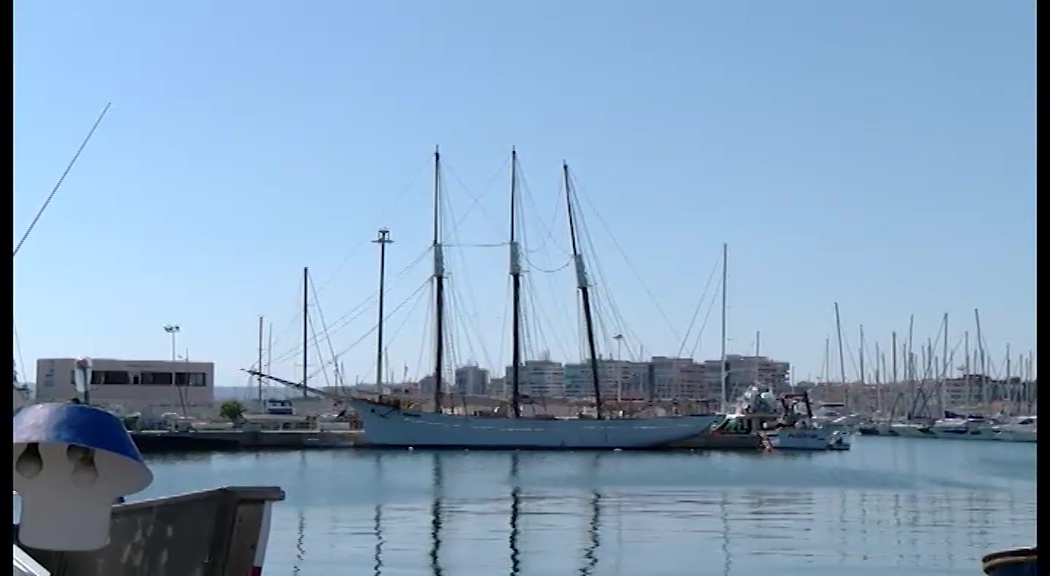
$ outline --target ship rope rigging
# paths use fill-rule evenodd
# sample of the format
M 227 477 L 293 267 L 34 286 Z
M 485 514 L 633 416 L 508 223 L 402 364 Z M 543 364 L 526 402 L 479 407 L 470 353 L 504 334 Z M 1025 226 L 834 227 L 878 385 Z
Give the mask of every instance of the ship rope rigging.
M 444 314 L 441 382 L 450 384 L 456 367 L 477 361 L 491 367 L 502 367 L 506 346 L 500 345 L 496 356 L 488 349 L 492 342 L 484 336 L 493 330 L 477 311 L 478 303 L 466 256 L 473 249 L 507 248 L 507 241 L 464 241 L 461 226 L 473 211 L 480 211 L 487 221 L 495 220 L 487 213 L 481 195 L 472 194 L 443 158 L 435 182 L 437 219 L 448 224 L 438 228 L 438 240 L 395 276 L 383 294 L 391 294 L 394 282 L 402 281 L 439 248 L 449 265 L 442 278 Z M 518 239 L 523 271 L 521 278 L 520 345 L 523 358 L 550 358 L 551 343 L 568 360 L 571 356 L 563 336 L 573 332 L 565 329 L 574 316 L 559 311 L 566 299 L 566 286 L 557 286 L 556 277 L 574 262 L 563 235 L 554 234 L 557 219 L 565 220 L 563 198 L 559 199 L 553 218 L 542 218 L 519 164 L 516 180 L 519 191 L 517 202 L 519 215 L 528 206 L 530 226 L 520 226 Z M 576 207 L 574 214 L 580 257 L 588 271 L 596 358 L 612 358 L 611 351 L 626 352 L 624 359 L 640 360 L 644 349 L 617 306 L 603 270 L 595 255 L 597 250 L 584 213 L 575 177 L 566 173 L 568 201 Z M 379 294 L 370 295 L 330 323 L 320 307 L 320 295 L 331 280 L 316 284 L 311 276 L 309 283 L 312 301 L 307 311 L 310 333 L 304 345 L 313 347 L 320 361 L 307 378 L 322 375 L 331 387 L 329 368 L 339 369 L 339 359 L 376 333 L 378 322 L 338 352 L 333 337 L 373 310 Z M 409 323 L 429 287 L 424 319 L 432 317 L 436 298 L 433 275 L 383 317 L 383 323 L 408 310 L 388 339 L 396 338 Z M 611 241 L 665 322 L 672 324 L 605 221 L 584 196 L 584 200 Z M 414 331 L 423 335 L 415 374 L 434 374 L 433 365 L 429 370 L 423 367 L 438 360 L 431 354 L 429 363 L 424 360 L 435 347 L 435 322 L 426 321 Z M 454 218 L 453 202 L 446 190 L 446 177 L 452 177 L 468 195 L 468 205 Z M 292 360 L 302 352 L 302 342 L 273 357 L 268 365 Z M 528 231 L 538 225 L 540 229 L 538 246 L 531 245 Z M 500 333 L 506 338 L 508 317 L 505 298 Z M 510 162 L 506 160 L 491 182 L 503 174 Z M 348 374 L 339 374 L 334 383 L 339 388 Z M 451 396 L 443 383 L 441 395 L 451 402 Z M 582 330 L 579 313 L 575 324 L 577 337 Z M 544 298 L 537 293 L 546 291 L 558 296 Z M 580 358 L 587 358 L 591 352 L 581 350 Z M 389 341 L 384 341 L 385 350 L 389 350 Z M 582 346 L 585 338 L 575 338 Z M 574 306 L 580 313 L 580 302 Z
M 712 267 L 698 302 L 695 308 L 677 354 L 678 358 L 682 356 L 688 344 L 700 312 L 706 300 L 707 306 L 702 320 L 693 340 L 689 353 L 689 358 L 695 358 L 700 347 L 701 339 L 717 300 L 724 287 L 720 286 L 714 291 L 710 293 L 710 300 L 707 299 L 711 286 L 722 264 L 722 251 L 719 249 L 719 254 Z

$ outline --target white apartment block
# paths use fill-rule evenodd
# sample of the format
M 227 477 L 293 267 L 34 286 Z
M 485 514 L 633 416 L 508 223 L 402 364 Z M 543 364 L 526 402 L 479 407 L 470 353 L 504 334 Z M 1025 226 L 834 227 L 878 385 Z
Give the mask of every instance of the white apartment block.
M 184 362 L 105 359 L 92 359 L 93 368 L 89 393 L 92 404 L 120 406 L 134 411 L 149 407 L 169 406 L 177 409 L 182 406 L 210 406 L 214 399 L 214 364 L 209 362 Z M 37 360 L 35 400 L 44 402 L 69 400 L 79 396 L 74 383 L 74 358 L 52 358 Z
M 748 387 L 755 385 L 763 389 L 770 388 L 776 393 L 785 392 L 789 387 L 790 363 L 773 360 L 764 356 L 726 355 L 726 385 L 728 401 L 732 401 L 742 394 Z M 703 377 L 710 396 L 717 398 L 720 394 L 721 369 L 719 360 L 708 360 L 703 363 Z
M 652 357 L 648 364 L 651 365 L 651 386 L 653 398 L 661 400 L 668 400 L 678 398 L 698 399 L 707 398 L 709 393 L 705 378 L 704 365 L 696 363 L 692 358 Z
M 604 399 L 646 400 L 650 398 L 661 400 L 683 399 L 700 400 L 717 400 L 720 396 L 720 360 L 710 360 L 699 363 L 690 358 L 657 357 L 645 362 L 605 359 L 598 360 L 599 379 L 602 385 L 602 394 Z M 538 397 L 593 398 L 592 366 L 588 362 L 562 364 L 546 359 L 524 361 L 519 370 L 520 394 Z M 733 400 L 749 386 L 756 385 L 781 393 L 789 388 L 790 365 L 761 356 L 728 355 L 726 359 L 729 400 Z M 450 385 L 454 393 L 459 394 L 508 398 L 511 392 L 512 367 L 506 366 L 503 377 L 490 377 L 487 370 L 471 365 L 458 368 Z M 420 380 L 419 387 L 423 394 L 433 390 L 433 378 L 429 376 Z
M 598 373 L 602 396 L 607 399 L 619 398 L 626 399 L 644 399 L 648 397 L 647 386 L 649 367 L 648 363 L 603 359 L 598 361 Z M 572 398 L 589 398 L 594 396 L 592 365 L 588 362 L 574 363 L 564 365 L 564 380 L 565 396 Z
M 453 393 L 457 394 L 475 396 L 482 396 L 486 394 L 488 390 L 489 378 L 489 371 L 474 365 L 467 365 L 456 369 L 454 375 Z
M 519 392 L 524 395 L 540 397 L 565 397 L 565 372 L 563 364 L 547 360 L 527 360 L 519 368 Z M 508 366 L 505 370 L 505 377 L 506 386 L 510 386 L 512 382 L 513 366 Z

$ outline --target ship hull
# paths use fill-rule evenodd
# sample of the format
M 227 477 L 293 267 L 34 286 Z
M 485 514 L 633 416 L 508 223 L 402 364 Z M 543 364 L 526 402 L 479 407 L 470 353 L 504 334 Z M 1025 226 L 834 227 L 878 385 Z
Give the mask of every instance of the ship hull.
M 362 421 L 367 446 L 384 447 L 499 449 L 638 449 L 656 448 L 703 433 L 721 419 L 721 415 L 707 415 L 651 418 L 598 419 L 560 419 L 475 417 L 402 410 L 396 407 L 364 400 L 351 400 L 350 404 Z

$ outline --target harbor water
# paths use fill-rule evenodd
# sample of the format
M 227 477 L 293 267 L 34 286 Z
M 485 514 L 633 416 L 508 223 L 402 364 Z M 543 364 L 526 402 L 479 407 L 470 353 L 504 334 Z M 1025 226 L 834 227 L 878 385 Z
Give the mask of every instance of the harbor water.
M 156 482 L 137 499 L 226 485 L 280 485 L 288 499 L 275 507 L 264 572 L 267 576 L 347 574 L 401 576 L 583 575 L 668 576 L 707 574 L 745 576 L 754 574 L 884 576 L 977 575 L 981 557 L 988 552 L 1034 544 L 1036 519 L 1036 448 L 1035 444 L 860 437 L 849 452 L 808 453 L 648 452 L 514 452 L 337 450 L 150 456 Z

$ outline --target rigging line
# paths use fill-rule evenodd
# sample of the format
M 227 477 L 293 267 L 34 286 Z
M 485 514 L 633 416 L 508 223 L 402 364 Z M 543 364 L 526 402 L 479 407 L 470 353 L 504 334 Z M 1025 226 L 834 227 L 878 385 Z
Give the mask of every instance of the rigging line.
M 637 270 L 633 265 L 615 236 L 608 225 L 586 195 L 584 195 L 584 200 L 587 201 L 589 206 L 597 218 L 601 226 L 611 238 L 614 246 L 619 252 L 630 270 L 652 301 L 658 312 L 667 325 L 672 335 L 677 339 L 681 338 L 677 333 L 667 314 L 666 314 L 653 293 Z M 572 188 L 573 196 L 578 197 L 577 191 L 579 188 L 576 184 L 576 180 L 574 176 L 570 175 L 573 184 Z
M 490 248 L 505 247 L 509 245 L 506 241 L 501 243 L 462 243 L 455 243 L 451 244 L 443 243 L 442 245 L 446 247 L 463 248 Z
M 366 307 L 378 299 L 378 294 L 372 294 L 363 301 L 335 320 L 329 328 L 332 334 L 345 328 L 355 320 L 368 311 Z M 403 269 L 393 278 L 394 282 L 401 279 L 421 263 L 431 250 L 428 246 L 421 254 Z M 282 362 L 287 360 L 301 352 L 302 346 L 301 341 L 286 352 L 275 357 L 274 362 Z M 384 294 L 388 294 L 393 290 L 393 286 L 389 286 Z M 296 316 L 295 321 L 300 320 L 301 310 Z M 315 345 L 318 343 L 310 340 L 309 344 Z
M 467 261 L 465 257 L 462 253 L 454 253 L 453 257 L 458 259 L 461 265 L 457 267 L 460 271 L 460 277 L 464 280 L 465 286 L 465 295 L 469 302 L 477 302 L 477 299 L 472 288 L 473 284 L 470 280 L 467 268 Z M 460 239 L 459 225 L 452 225 L 450 232 L 454 240 L 459 241 Z M 468 304 L 461 301 L 458 305 L 461 309 L 461 314 L 468 315 L 472 312 Z M 482 343 L 483 352 L 487 358 L 489 356 Z M 468 341 L 468 348 L 472 349 L 472 344 Z M 453 297 L 462 297 L 464 294 L 458 294 Z M 473 314 L 477 317 L 477 311 L 473 309 Z M 453 284 L 458 284 L 458 282 L 453 282 Z
M 715 261 L 702 292 L 701 297 L 693 313 L 681 345 L 678 352 L 678 356 L 680 357 L 685 348 L 690 337 L 709 289 L 718 270 L 721 259 L 721 251 Z
M 541 243 L 540 249 L 547 246 L 547 240 L 564 254 L 571 257 L 571 252 L 564 247 L 559 245 L 556 234 L 554 232 L 554 223 L 549 224 L 542 218 L 537 202 L 533 196 L 524 174 L 519 165 L 519 187 L 522 192 L 521 196 L 524 201 L 529 203 L 531 208 L 530 212 L 535 213 L 537 215 L 534 219 L 538 222 L 545 233 L 545 236 Z M 563 205 L 564 198 L 560 195 L 556 195 L 556 200 L 554 210 L 554 216 L 553 220 L 558 218 L 564 208 Z
M 418 183 L 422 175 L 429 172 L 433 164 L 432 160 L 428 157 L 412 179 L 406 185 L 400 189 L 389 204 L 387 204 L 387 208 L 376 221 L 374 228 L 379 227 L 379 224 L 387 219 L 398 205 L 398 203 L 409 190 Z M 336 267 L 328 278 L 318 287 L 318 291 L 323 291 L 335 278 L 340 271 L 349 263 L 352 258 L 363 247 L 371 243 L 371 240 L 365 240 L 353 247 L 351 251 L 347 255 Z
M 364 315 L 370 310 L 366 306 L 376 299 L 378 295 L 373 295 L 367 299 L 349 312 L 340 317 L 333 325 L 328 328 L 326 335 L 337 333 L 351 325 L 356 320 Z M 302 349 L 302 343 L 287 352 L 278 356 L 274 361 L 281 362 L 291 359 L 301 353 Z M 308 339 L 308 345 L 319 346 L 319 339 L 316 334 L 314 338 Z M 387 295 L 393 290 L 392 286 L 385 291 Z M 333 354 L 333 359 L 339 355 Z
M 542 300 L 538 297 L 536 289 L 528 275 L 524 277 L 529 280 L 526 284 L 527 288 L 526 292 L 528 304 L 528 311 L 532 321 L 525 323 L 530 329 L 528 335 L 530 339 L 530 345 L 534 348 L 533 353 L 537 352 L 542 348 L 550 350 L 551 344 L 557 347 L 561 353 L 562 358 L 570 357 L 571 346 L 567 346 L 565 342 L 561 337 L 562 333 L 555 324 L 546 322 L 551 318 L 565 318 L 564 314 L 545 314 L 546 308 L 541 304 Z M 565 329 L 564 324 L 560 328 Z
M 418 379 L 424 376 L 423 367 L 427 352 L 430 348 L 430 338 L 431 324 L 430 319 L 432 318 L 433 298 L 427 298 L 427 306 L 424 315 L 425 322 L 423 326 L 420 351 L 415 371 L 415 375 Z
M 496 364 L 492 366 L 497 369 L 504 361 L 504 355 L 512 343 L 507 341 L 511 339 L 508 328 L 508 311 L 511 307 L 512 299 L 511 291 L 512 281 L 508 275 L 505 281 L 504 306 L 500 316 L 501 321 L 500 330 L 501 339 L 496 359 Z
M 617 305 L 611 289 L 611 282 L 606 281 L 607 277 L 601 264 L 596 256 L 598 252 L 594 244 L 593 238 L 590 234 L 586 219 L 585 217 L 578 221 L 582 236 L 582 240 L 585 246 L 584 257 L 593 273 L 596 298 L 606 298 L 609 311 L 622 329 L 626 329 L 627 323 Z M 672 326 L 672 334 L 678 337 Z
M 855 374 L 859 375 L 861 380 L 864 380 L 864 375 L 860 373 L 859 367 L 857 363 L 857 356 L 852 349 L 848 335 L 843 334 L 842 339 L 846 355 Z
M 383 322 L 387 321 L 395 314 L 399 311 L 410 301 L 418 296 L 418 294 L 430 284 L 430 279 L 428 279 L 396 306 L 383 318 Z M 378 327 L 378 322 L 368 331 L 355 340 L 347 347 L 336 354 L 337 357 L 341 357 L 359 344 L 376 331 Z M 316 369 L 314 375 L 318 373 Z
M 321 372 L 323 376 L 326 388 L 330 388 L 331 384 L 326 366 L 326 362 L 320 346 L 314 346 L 313 349 L 317 357 L 318 363 L 320 364 Z M 308 314 L 307 319 L 307 323 L 313 336 L 315 342 L 319 339 L 315 324 L 311 318 Z
M 713 296 L 710 300 L 704 318 L 698 331 L 697 330 L 696 338 L 690 352 L 690 357 L 695 358 L 697 350 L 700 348 L 701 339 L 709 320 L 717 300 L 716 296 L 720 295 L 721 290 L 725 288 L 720 288 Z
M 573 348 L 572 344 L 562 338 L 571 335 L 571 341 L 575 342 L 577 338 L 576 332 L 578 327 L 575 320 L 571 314 L 545 314 L 546 307 L 540 303 L 544 301 L 539 293 L 541 289 L 533 283 L 534 276 L 528 275 L 530 290 L 531 309 L 535 318 L 536 326 L 542 326 L 541 322 L 549 322 L 546 327 L 550 329 L 550 337 L 551 343 L 558 348 L 563 358 L 571 357 Z M 555 275 L 544 275 L 546 291 L 554 311 L 560 308 L 559 302 L 565 303 L 565 299 L 556 297 L 564 292 L 557 289 L 554 281 Z M 570 301 L 574 306 L 578 305 L 577 298 L 569 291 L 564 291 L 565 295 L 572 295 Z M 540 334 L 546 344 L 546 335 Z
M 523 254 L 523 259 L 530 270 L 546 274 L 553 274 L 564 270 L 573 263 L 571 257 L 562 265 L 556 268 L 550 269 L 545 269 L 533 264 L 526 254 Z
M 313 280 L 312 274 L 308 273 L 308 277 L 314 304 L 317 310 L 319 321 L 320 319 L 322 333 L 325 337 L 328 347 L 330 353 L 334 362 L 339 362 L 335 355 L 330 333 L 328 329 L 318 295 L 316 286 Z M 315 342 L 316 340 L 316 332 L 315 334 Z M 314 347 L 319 350 L 319 347 Z M 323 362 L 323 358 L 320 360 Z
M 359 316 L 358 311 L 372 302 L 377 299 L 377 294 L 370 294 L 366 299 L 359 303 L 348 312 L 344 314 L 333 322 L 333 326 L 337 326 L 346 327 L 342 322 L 348 318 L 352 320 Z M 301 307 L 301 302 L 297 307 L 297 311 L 295 315 L 283 329 L 279 331 L 273 343 L 278 343 L 289 333 L 292 328 L 296 327 L 301 319 L 302 312 Z M 430 247 L 428 247 L 394 276 L 393 281 L 399 280 L 413 270 L 429 253 Z M 302 345 L 299 341 L 295 347 L 283 355 L 278 355 L 278 361 L 283 361 L 289 359 L 285 356 L 297 354 L 301 349 Z
M 111 102 L 106 104 L 72 158 L 40 208 L 35 215 L 27 228 L 13 250 L 13 258 L 18 252 L 33 230 L 46 210 L 83 151 L 106 115 L 111 106 Z
M 472 321 L 474 330 L 478 337 L 478 348 L 480 348 L 482 359 L 487 365 L 492 365 L 492 356 L 489 352 L 486 342 L 485 336 L 486 332 L 482 329 L 480 317 L 476 310 L 472 314 L 469 310 L 465 310 L 468 320 Z M 462 302 L 462 295 L 457 294 L 457 298 Z M 470 353 L 474 354 L 473 348 Z M 458 294 L 458 289 L 454 289 Z M 457 283 L 453 282 L 454 286 Z
M 480 209 L 490 222 L 494 220 L 481 203 L 481 198 L 493 185 L 509 164 L 511 158 L 507 157 L 504 161 L 499 170 L 492 176 L 487 184 L 483 187 L 482 192 L 476 195 L 470 190 L 459 176 L 457 172 L 449 165 L 447 161 L 442 161 L 443 172 L 450 174 L 472 200 L 463 214 L 458 220 L 453 220 L 453 225 L 458 226 L 466 219 L 475 207 Z
M 471 343 L 468 330 L 461 330 L 457 331 L 454 324 L 459 324 L 458 320 L 464 315 L 459 295 L 450 278 L 446 285 L 447 289 L 449 314 L 449 320 L 454 321 L 449 323 L 449 337 L 447 341 L 449 345 L 450 368 L 456 369 L 457 365 L 456 363 L 459 356 L 458 346 L 461 336 L 466 342 L 466 346 L 469 353 L 473 353 L 472 343 Z
M 610 283 L 605 280 L 604 272 L 599 264 L 595 259 L 593 267 L 596 273 L 596 279 L 597 283 L 596 292 L 599 300 L 605 299 L 608 309 L 608 313 L 612 315 L 614 321 L 618 327 L 621 333 L 634 335 L 630 329 L 626 320 L 620 311 L 610 287 Z
M 414 317 L 413 314 L 418 307 L 419 303 L 424 300 L 422 292 L 419 292 L 413 300 L 411 307 L 407 311 L 400 325 L 391 333 L 387 342 L 393 342 L 401 332 L 410 320 Z M 386 341 L 383 346 L 386 347 Z

